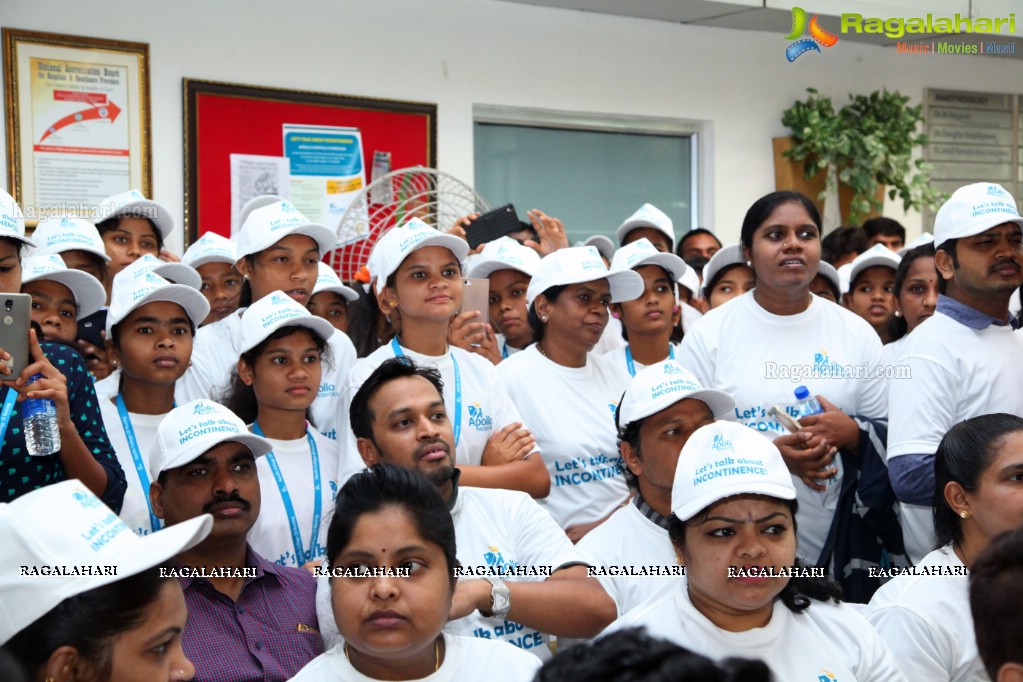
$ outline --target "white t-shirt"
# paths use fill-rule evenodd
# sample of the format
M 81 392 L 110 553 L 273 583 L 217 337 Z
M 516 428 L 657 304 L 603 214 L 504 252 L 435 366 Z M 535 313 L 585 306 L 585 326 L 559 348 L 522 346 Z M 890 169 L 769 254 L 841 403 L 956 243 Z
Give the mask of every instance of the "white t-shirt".
M 282 565 L 295 567 L 306 563 L 297 559 L 289 518 L 280 490 L 266 456 L 256 460 L 262 500 L 260 512 L 255 524 L 248 534 L 248 541 L 255 551 L 269 561 Z M 297 519 L 304 552 L 309 550 L 312 530 L 315 501 L 311 452 L 307 437 L 293 440 L 267 439 L 273 447 L 273 452 L 285 482 Z M 339 488 L 337 478 L 339 454 L 339 444 L 310 428 L 318 454 L 321 483 L 320 504 L 320 524 L 311 560 L 324 559 L 326 552 L 327 531 L 333 514 L 334 504 Z
M 918 563 L 930 552 L 934 549 L 935 541 L 933 525 L 933 507 L 917 505 L 899 502 L 897 507 L 907 556 L 912 564 Z M 882 349 L 882 366 L 896 369 L 887 369 L 889 390 L 892 383 L 903 380 L 898 378 L 903 364 L 903 357 L 907 347 L 908 335 L 896 341 L 884 345 Z
M 882 639 L 866 620 L 849 605 L 815 601 L 801 614 L 792 613 L 779 599 L 775 601 L 771 620 L 765 627 L 739 632 L 731 632 L 717 627 L 693 606 L 684 583 L 678 589 L 663 592 L 645 605 L 628 613 L 611 624 L 604 634 L 630 627 L 645 626 L 650 635 L 663 638 L 716 660 L 732 657 L 762 659 L 772 670 L 775 680 L 786 682 L 800 680 L 826 680 L 838 682 L 907 682 L 891 652 Z M 914 680 L 932 680 L 925 676 Z
M 976 681 L 989 679 L 978 653 L 969 601 L 969 580 L 966 568 L 950 545 L 930 552 L 915 568 L 936 567 L 938 575 L 901 575 L 886 583 L 874 594 L 865 613 L 866 617 L 888 644 L 908 679 L 934 681 Z
M 444 660 L 437 671 L 423 678 L 417 678 L 424 682 L 464 682 L 468 680 L 485 679 L 489 682 L 531 682 L 541 665 L 538 659 L 501 642 L 489 642 L 474 638 L 454 636 L 444 633 L 445 653 Z M 338 645 L 315 658 L 292 678 L 292 682 L 378 682 L 373 678 L 367 677 L 356 670 L 347 659 L 342 645 Z
M 192 364 L 177 384 L 175 395 L 180 403 L 202 398 L 218 400 L 229 385 L 232 372 L 236 367 L 241 353 L 242 330 L 241 311 L 235 313 L 197 330 L 191 358 Z M 356 360 L 356 352 L 352 343 L 344 333 L 335 330 L 328 342 L 333 358 L 329 368 L 324 365 L 320 388 L 311 407 L 311 416 L 319 431 L 329 438 L 336 439 L 341 426 L 338 410 L 342 389 L 346 384 L 349 373 Z
M 1023 417 L 1023 332 L 1016 332 L 1009 326 L 992 325 L 982 330 L 971 329 L 938 311 L 918 326 L 904 341 L 898 364 L 905 365 L 909 378 L 890 381 L 888 399 L 890 410 L 888 442 L 888 459 L 909 454 L 931 454 L 936 452 L 940 440 L 951 427 L 964 420 L 989 413 L 1008 413 Z M 907 549 L 913 548 L 910 557 L 919 558 L 921 551 L 929 551 L 933 544 L 932 507 L 916 505 L 902 505 L 903 529 L 908 530 Z
M 679 304 L 681 308 L 682 318 L 682 326 L 684 332 L 688 332 L 704 315 L 699 310 L 685 302 L 680 301 Z
M 768 412 L 774 403 L 783 406 L 795 404 L 794 388 L 805 384 L 812 395 L 821 395 L 847 414 L 883 419 L 887 413 L 883 373 L 878 373 L 882 346 L 876 333 L 860 316 L 815 295 L 806 311 L 785 317 L 769 313 L 754 300 L 754 289 L 708 312 L 683 339 L 680 362 L 707 387 L 723 390 L 735 399 L 734 420 L 753 428 L 773 440 L 789 431 Z M 793 475 L 799 503 L 797 556 L 812 564 L 819 559 L 840 495 L 843 471 L 839 457 L 834 459 L 839 471 L 823 494 L 813 490 Z
M 100 409 L 106 431 L 111 445 L 124 472 L 127 485 L 121 510 L 119 516 L 137 535 L 147 535 L 153 531 L 149 512 L 149 489 L 143 487 L 129 447 L 127 438 L 115 402 L 109 397 L 99 400 Z M 150 451 L 156 441 L 157 428 L 166 415 L 148 415 L 129 412 L 128 414 L 146 471 L 152 482 L 150 467 Z
M 509 424 L 524 421 L 508 395 L 494 365 L 484 358 L 457 347 L 450 347 L 449 352 L 441 356 L 429 356 L 401 347 L 402 353 L 421 365 L 434 367 L 440 372 L 444 385 L 444 401 L 453 430 L 459 420 L 455 410 L 456 400 L 455 361 L 458 367 L 461 386 L 460 434 L 456 447 L 456 463 L 463 465 L 480 465 L 484 449 L 492 435 Z M 386 343 L 368 356 L 357 361 L 349 375 L 344 410 L 346 426 L 351 401 L 361 385 L 384 361 L 396 357 L 391 343 Z M 350 455 L 358 458 L 353 432 L 346 428 L 348 434 Z
M 457 558 L 464 570 L 473 570 L 474 575 L 463 575 L 460 579 L 478 579 L 487 567 L 509 569 L 519 567 L 527 571 L 533 568 L 549 568 L 549 574 L 567 564 L 586 564 L 582 555 L 539 504 L 523 492 L 505 490 L 459 487 L 452 513 L 457 545 Z M 446 631 L 457 635 L 503 641 L 530 652 L 544 660 L 550 658 L 549 636 L 536 630 L 503 618 L 486 618 L 477 611 L 471 615 L 448 624 Z M 340 638 L 331 610 L 328 581 L 322 575 L 318 581 L 317 610 L 321 633 L 327 647 L 333 646 Z M 504 576 L 507 582 L 541 582 L 548 576 L 534 575 Z
M 577 548 L 598 571 L 596 578 L 615 602 L 619 616 L 644 603 L 665 586 L 683 581 L 681 577 L 670 575 L 609 575 L 612 571 L 621 573 L 621 567 L 657 567 L 662 571 L 672 567 L 680 569 L 674 548 L 669 538 L 668 532 L 643 515 L 636 505 L 631 502 L 616 512 L 606 521 L 592 530 L 577 543 Z
M 628 384 L 620 373 L 605 359 L 592 353 L 587 355 L 586 366 L 579 368 L 564 367 L 543 356 L 534 345 L 497 365 L 509 394 L 526 421 L 542 453 L 551 478 L 551 493 L 541 502 L 561 528 L 599 520 L 608 515 L 629 495 L 622 473 L 623 461 L 618 451 L 614 412 Z

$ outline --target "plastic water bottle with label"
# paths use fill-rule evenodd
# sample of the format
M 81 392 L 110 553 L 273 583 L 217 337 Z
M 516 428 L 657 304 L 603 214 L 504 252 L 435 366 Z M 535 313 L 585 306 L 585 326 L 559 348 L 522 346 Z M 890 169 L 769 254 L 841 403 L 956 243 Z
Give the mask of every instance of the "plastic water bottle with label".
M 60 451 L 61 444 L 55 405 L 50 399 L 25 399 L 22 404 L 22 412 L 27 452 L 31 456 L 45 456 L 54 454 Z M 43 377 L 39 373 L 31 377 L 28 383 L 30 384 Z
M 796 419 L 801 419 L 811 415 L 820 414 L 824 412 L 823 408 L 820 403 L 810 392 L 806 386 L 801 385 L 794 390 L 794 394 L 797 401 L 795 407 L 797 412 Z M 829 487 L 835 478 L 834 474 L 823 481 L 824 484 Z M 827 491 L 818 491 L 823 497 Z M 831 467 L 825 467 L 820 470 L 825 471 Z

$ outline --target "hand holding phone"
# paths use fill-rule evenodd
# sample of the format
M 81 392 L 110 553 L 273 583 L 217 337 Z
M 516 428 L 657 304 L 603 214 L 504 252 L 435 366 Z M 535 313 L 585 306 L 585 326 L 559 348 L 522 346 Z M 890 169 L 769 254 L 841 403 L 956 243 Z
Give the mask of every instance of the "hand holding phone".
M 787 413 L 787 411 L 782 407 L 778 405 L 774 405 L 770 408 L 769 413 L 791 432 L 796 432 L 803 428 L 799 421 Z

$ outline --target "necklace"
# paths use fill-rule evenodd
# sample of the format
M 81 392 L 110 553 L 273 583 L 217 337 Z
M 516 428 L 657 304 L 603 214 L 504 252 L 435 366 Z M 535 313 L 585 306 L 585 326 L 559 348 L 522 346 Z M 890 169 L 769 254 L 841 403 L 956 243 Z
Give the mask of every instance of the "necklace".
M 543 347 L 541 342 L 536 343 L 537 349 L 540 353 L 542 355 L 546 358 L 548 357 L 548 356 Z
M 440 666 L 439 649 L 439 643 L 440 639 L 439 638 L 435 640 L 435 665 L 434 672 L 438 671 Z M 346 640 L 343 648 L 346 659 L 350 664 L 351 661 L 349 651 L 349 646 Z

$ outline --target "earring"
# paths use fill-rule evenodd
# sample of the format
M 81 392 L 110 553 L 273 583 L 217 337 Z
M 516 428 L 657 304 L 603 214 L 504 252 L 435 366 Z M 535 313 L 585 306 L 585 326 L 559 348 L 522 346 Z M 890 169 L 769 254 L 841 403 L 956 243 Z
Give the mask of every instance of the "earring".
M 673 308 L 673 313 L 677 313 L 680 312 L 680 308 L 681 309 L 679 305 L 674 305 Z
M 751 260 L 746 260 L 746 266 L 748 267 L 752 267 L 752 263 Z
M 610 315 L 615 319 L 619 319 L 619 313 L 615 312 L 614 312 Z
M 970 514 L 966 511 L 964 510 L 960 512 L 960 517 L 963 519 L 967 519 L 969 515 Z
M 540 316 L 540 319 L 542 323 L 546 323 L 547 321 L 547 316 Z
M 248 281 L 250 277 L 249 276 L 248 274 L 243 274 L 243 279 L 247 281 Z
M 902 315 L 901 311 L 897 310 L 894 312 L 894 316 L 897 317 L 902 317 Z

